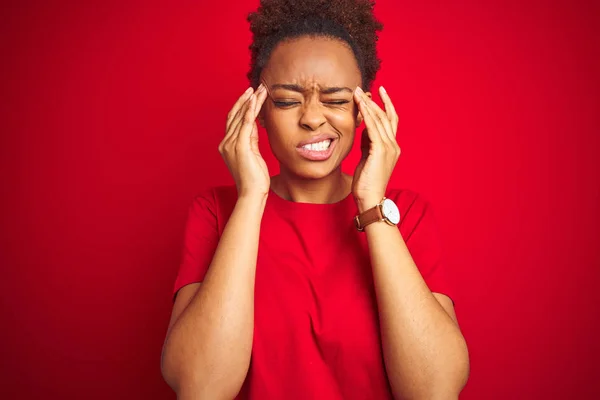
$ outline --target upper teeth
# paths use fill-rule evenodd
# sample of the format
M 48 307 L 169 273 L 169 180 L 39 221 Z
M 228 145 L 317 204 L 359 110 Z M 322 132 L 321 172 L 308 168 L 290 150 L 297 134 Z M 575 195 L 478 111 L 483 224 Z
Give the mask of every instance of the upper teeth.
M 323 141 L 315 143 L 307 144 L 303 146 L 304 149 L 316 151 L 323 151 L 329 148 L 330 145 L 332 141 L 331 139 L 328 139 Z

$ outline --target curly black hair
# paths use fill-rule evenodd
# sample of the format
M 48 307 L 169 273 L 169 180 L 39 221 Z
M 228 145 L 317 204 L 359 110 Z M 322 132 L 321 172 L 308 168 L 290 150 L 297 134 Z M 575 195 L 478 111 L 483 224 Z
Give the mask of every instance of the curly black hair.
M 377 56 L 376 45 L 378 38 L 377 32 L 383 30 L 383 25 L 375 17 L 372 10 L 376 1 L 370 0 L 261 0 L 258 9 L 247 16 L 253 36 L 253 41 L 249 48 L 251 52 L 251 59 L 250 70 L 247 75 L 253 88 L 258 86 L 261 72 L 277 44 L 284 40 L 305 36 L 322 36 L 340 39 L 348 44 L 354 53 L 361 73 L 363 89 L 368 90 L 380 67 L 381 60 Z

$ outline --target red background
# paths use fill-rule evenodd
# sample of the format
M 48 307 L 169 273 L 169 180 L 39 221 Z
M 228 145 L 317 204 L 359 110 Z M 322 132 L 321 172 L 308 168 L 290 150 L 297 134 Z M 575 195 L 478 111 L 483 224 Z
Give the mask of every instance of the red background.
M 0 150 L 2 189 L 0 260 L 2 267 L 0 291 L 2 309 L 0 399 L 155 399 L 174 398 L 159 374 L 160 353 L 171 308 L 171 289 L 178 266 L 186 212 L 194 194 L 208 185 L 232 181 L 217 151 L 227 111 L 247 84 L 249 32 L 245 17 L 258 1 L 236 2 L 26 2 L 3 3 L 1 15 L 2 120 Z M 472 371 L 462 399 L 555 399 L 600 397 L 597 366 L 600 353 L 598 322 L 600 170 L 598 166 L 600 39 L 597 17 L 600 11 L 591 1 L 533 2 L 508 1 L 420 2 L 380 0 L 376 11 L 386 26 L 379 43 L 383 65 L 376 84 L 385 84 L 400 114 L 399 139 L 403 152 L 392 183 L 417 190 L 433 202 L 443 235 L 448 263 L 458 288 L 457 313 L 469 345 Z M 273 174 L 277 170 L 263 133 L 261 146 Z M 344 167 L 350 173 L 358 158 L 356 150 Z

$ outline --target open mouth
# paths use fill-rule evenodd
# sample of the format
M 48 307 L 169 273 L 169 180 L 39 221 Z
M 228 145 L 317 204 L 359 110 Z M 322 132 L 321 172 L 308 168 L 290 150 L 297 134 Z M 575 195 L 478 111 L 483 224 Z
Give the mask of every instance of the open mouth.
M 328 150 L 333 140 L 331 139 L 327 139 L 325 140 L 320 142 L 309 144 L 302 146 L 303 149 L 311 151 L 324 151 Z
M 330 158 L 333 153 L 337 140 L 333 139 L 325 139 L 325 140 L 318 142 L 304 145 L 297 148 L 298 153 L 304 158 L 311 161 L 324 161 Z

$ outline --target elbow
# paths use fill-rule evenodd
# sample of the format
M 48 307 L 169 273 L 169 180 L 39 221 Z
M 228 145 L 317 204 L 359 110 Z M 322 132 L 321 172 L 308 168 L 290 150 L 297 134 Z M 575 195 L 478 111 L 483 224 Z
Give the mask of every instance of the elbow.
M 180 379 L 181 375 L 176 367 L 177 365 L 172 358 L 170 352 L 163 348 L 160 366 L 163 379 L 171 389 L 177 393 L 181 387 L 180 383 Z
M 468 351 L 465 343 L 461 350 L 454 353 L 453 357 L 440 362 L 431 369 L 431 373 L 422 375 L 413 381 L 413 385 L 409 385 L 404 382 L 397 382 L 392 387 L 398 388 L 394 392 L 394 398 L 398 400 L 420 400 L 424 399 L 433 400 L 458 400 L 460 394 L 466 385 L 470 374 L 470 365 Z
M 203 363 L 190 362 L 192 360 L 184 360 L 176 358 L 169 349 L 164 349 L 161 358 L 161 373 L 164 380 L 172 390 L 176 393 L 179 400 L 208 399 L 231 399 L 236 397 L 241 389 L 245 378 L 245 373 L 243 377 L 234 370 L 227 373 L 214 368 L 208 370 Z
M 466 344 L 463 340 L 464 345 L 452 362 L 447 362 L 446 365 L 440 368 L 436 378 L 432 379 L 432 383 L 428 389 L 426 395 L 417 397 L 421 399 L 448 400 L 457 400 L 460 394 L 466 385 L 470 374 L 470 362 Z
M 455 387 L 458 395 L 463 389 L 466 385 L 468 381 L 470 373 L 470 359 L 467 345 L 466 341 L 461 334 L 461 339 L 459 347 L 458 355 L 451 371 L 448 372 L 448 375 L 452 377 L 451 382 Z
M 212 398 L 216 399 L 225 398 L 209 391 L 210 386 L 203 385 L 201 381 L 183 370 L 180 365 L 174 362 L 167 357 L 163 356 L 161 363 L 161 373 L 164 380 L 177 396 L 178 400 L 188 400 L 203 398 Z M 215 389 L 214 385 L 211 389 Z
M 447 376 L 439 379 L 432 384 L 425 392 L 413 398 L 420 399 L 445 400 L 458 400 L 460 394 L 464 388 L 468 380 L 469 371 L 468 373 L 468 369 L 460 368 Z
M 163 347 L 160 364 L 161 374 L 163 379 L 172 390 L 177 393 L 179 398 L 183 390 L 188 391 L 196 386 L 198 381 L 197 377 L 192 372 L 193 368 L 188 368 L 185 366 L 190 365 L 190 360 L 186 360 L 181 357 L 177 357 L 178 350 L 169 345 L 168 337 Z
M 429 386 L 417 388 L 412 388 L 412 390 L 400 390 L 394 392 L 394 399 L 399 400 L 458 400 L 460 394 L 466 383 L 466 378 L 465 380 L 448 377 L 437 379 L 431 379 Z

